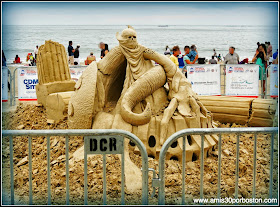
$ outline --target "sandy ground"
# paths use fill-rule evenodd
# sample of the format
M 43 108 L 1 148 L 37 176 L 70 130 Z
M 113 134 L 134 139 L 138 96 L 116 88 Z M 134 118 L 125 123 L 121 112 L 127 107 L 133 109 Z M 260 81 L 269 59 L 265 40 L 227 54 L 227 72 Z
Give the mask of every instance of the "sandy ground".
M 25 103 L 20 105 L 13 111 L 3 113 L 2 129 L 20 129 L 24 130 L 31 129 L 68 129 L 66 121 L 55 124 L 47 124 L 45 108 Z M 47 204 L 47 184 L 46 137 L 38 137 L 32 139 L 32 173 L 33 201 L 37 204 Z M 51 178 L 52 204 L 65 204 L 65 189 L 66 185 L 65 170 L 65 138 L 61 137 L 51 137 Z M 18 163 L 28 156 L 28 141 L 27 137 L 14 137 L 14 156 L 15 194 L 16 204 L 28 204 L 28 191 L 29 187 L 28 178 L 28 163 L 25 162 L 21 165 Z M 253 177 L 253 147 L 254 139 L 252 134 L 240 135 L 239 184 L 239 197 L 249 198 L 252 197 Z M 236 135 L 223 134 L 222 137 L 222 157 L 221 194 L 222 198 L 227 197 L 234 197 L 236 150 Z M 259 134 L 257 141 L 257 159 L 256 192 L 257 198 L 267 198 L 269 186 L 270 146 L 270 135 L 266 134 Z M 181 200 L 182 182 L 182 166 L 180 162 L 173 160 L 167 160 L 165 165 L 166 179 L 166 204 L 180 204 Z M 88 192 L 89 204 L 102 204 L 102 159 L 99 154 L 88 159 Z M 121 190 L 120 161 L 116 155 L 107 155 L 106 171 L 108 204 L 120 204 Z M 218 162 L 217 145 L 205 160 L 204 167 L 204 198 L 215 198 L 217 194 Z M 84 183 L 83 160 L 70 164 L 70 204 L 83 204 L 83 189 Z M 188 162 L 186 166 L 186 195 L 188 204 L 192 204 L 192 198 L 199 198 L 200 170 L 200 160 L 192 162 Z M 10 200 L 9 147 L 9 142 L 7 137 L 2 137 L 2 173 L 3 203 L 8 204 Z M 275 137 L 274 154 L 273 196 L 277 198 L 278 174 L 278 136 Z M 135 192 L 129 192 L 126 188 L 125 192 L 126 204 L 141 204 L 141 191 Z M 76 149 L 83 145 L 83 137 L 71 137 L 69 145 L 71 158 Z M 141 157 L 130 151 L 130 159 L 139 167 L 141 167 Z M 155 168 L 158 174 L 158 161 L 149 157 L 149 168 Z M 231 124 L 221 124 L 220 122 L 219 127 L 246 127 L 241 125 Z M 149 204 L 157 204 L 157 192 L 155 198 L 149 198 Z M 152 172 L 149 175 L 149 194 L 152 194 L 151 182 Z

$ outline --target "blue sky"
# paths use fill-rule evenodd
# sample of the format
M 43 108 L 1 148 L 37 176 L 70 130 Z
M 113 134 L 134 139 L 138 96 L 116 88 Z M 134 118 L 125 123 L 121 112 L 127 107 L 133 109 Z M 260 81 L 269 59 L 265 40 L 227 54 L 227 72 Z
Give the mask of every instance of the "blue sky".
M 161 24 L 176 25 L 254 25 L 278 25 L 278 2 L 2 2 L 2 21 L 3 25 L 125 25 L 129 24 L 134 25 L 157 25 Z

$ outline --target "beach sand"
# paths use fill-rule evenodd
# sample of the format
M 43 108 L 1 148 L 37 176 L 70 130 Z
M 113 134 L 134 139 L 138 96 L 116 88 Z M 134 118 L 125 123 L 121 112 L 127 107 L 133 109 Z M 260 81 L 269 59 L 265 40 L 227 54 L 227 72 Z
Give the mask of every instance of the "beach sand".
M 34 129 L 48 129 L 52 130 L 69 128 L 65 120 L 56 124 L 47 124 L 46 112 L 43 107 L 27 104 L 20 104 L 14 112 L 3 113 L 3 118 L 2 129 L 15 130 L 20 128 L 23 130 Z M 33 203 L 42 205 L 47 203 L 47 184 L 46 137 L 41 136 L 33 139 L 32 144 L 32 173 Z M 66 184 L 65 169 L 65 137 L 51 136 L 51 184 L 52 204 L 65 204 L 65 188 Z M 28 180 L 28 163 L 18 164 L 23 160 L 28 158 L 28 138 L 19 136 L 14 138 L 14 158 L 15 204 L 28 204 L 29 187 Z M 236 150 L 236 134 L 222 134 L 221 191 L 221 198 L 229 197 L 234 198 Z M 238 197 L 248 198 L 252 198 L 253 176 L 253 154 L 254 136 L 250 134 L 241 134 L 240 138 L 239 187 L 239 193 Z M 269 186 L 270 138 L 269 134 L 258 134 L 257 151 L 256 198 L 267 198 Z M 182 166 L 179 161 L 171 160 L 166 160 L 165 168 L 166 204 L 180 204 L 181 200 L 182 184 Z M 89 204 L 102 204 L 102 155 L 97 155 L 88 158 L 88 192 Z M 108 204 L 120 204 L 121 186 L 120 180 L 121 164 L 117 155 L 107 155 L 107 162 L 106 166 L 107 194 Z M 208 157 L 205 158 L 204 171 L 204 198 L 217 198 L 218 161 L 217 144 L 214 151 L 210 152 Z M 80 160 L 72 163 L 69 167 L 70 171 L 69 175 L 70 179 L 70 204 L 78 204 L 83 205 L 84 163 Z M 199 198 L 200 188 L 200 159 L 186 164 L 186 200 L 188 204 L 193 203 L 193 198 Z M 8 137 L 2 137 L 2 163 L 3 161 L 2 173 L 3 203 L 8 204 L 10 200 L 9 140 Z M 277 197 L 278 191 L 278 174 L 277 170 L 278 166 L 278 136 L 274 136 L 274 152 L 273 198 Z M 83 137 L 74 136 L 69 138 L 69 157 L 72 158 L 74 152 L 83 145 Z M 125 188 L 125 196 L 126 204 L 141 204 L 141 191 L 130 192 Z M 141 166 L 141 156 L 133 153 L 130 148 L 130 159 L 140 168 Z M 154 168 L 158 174 L 158 161 L 149 157 L 149 168 Z M 228 124 L 217 123 L 219 128 L 240 127 L 246 127 L 246 125 Z M 158 194 L 153 198 L 149 198 L 149 204 L 157 204 L 157 198 Z M 149 195 L 152 191 L 151 182 L 153 173 L 149 173 Z M 134 179 L 142 179 L 137 177 Z

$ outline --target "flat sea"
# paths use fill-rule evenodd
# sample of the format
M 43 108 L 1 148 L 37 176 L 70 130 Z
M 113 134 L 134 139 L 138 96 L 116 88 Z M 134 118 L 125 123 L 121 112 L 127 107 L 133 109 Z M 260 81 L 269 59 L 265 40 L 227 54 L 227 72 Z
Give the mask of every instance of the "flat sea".
M 263 43 L 268 41 L 272 44 L 273 50 L 273 54 L 278 48 L 278 26 L 264 26 L 244 25 L 240 26 L 232 25 L 194 25 L 190 26 L 186 25 L 168 25 L 166 28 L 159 25 L 132 25 L 136 30 L 139 43 L 160 53 L 164 54 L 166 44 L 171 48 L 175 45 L 179 45 L 182 53 L 184 53 L 183 49 L 185 45 L 190 45 L 195 44 L 197 48 L 200 57 L 204 57 L 208 59 L 213 55 L 213 49 L 216 49 L 217 54 L 226 55 L 230 46 L 234 46 L 241 59 L 248 58 L 251 60 L 255 53 L 257 46 L 257 42 Z M 92 51 L 98 60 L 100 56 L 100 50 L 97 44 L 102 41 L 108 44 L 110 49 L 118 45 L 116 37 L 116 32 L 120 32 L 128 26 L 124 25 L 73 25 L 69 26 L 65 25 L 24 26 L 2 25 L 2 48 L 5 54 L 8 63 L 11 63 L 18 54 L 22 61 L 25 61 L 27 54 L 34 51 L 36 45 L 43 45 L 45 40 L 52 40 L 61 43 L 67 48 L 69 39 L 73 41 L 73 47 L 80 43 L 80 59 L 83 61 Z

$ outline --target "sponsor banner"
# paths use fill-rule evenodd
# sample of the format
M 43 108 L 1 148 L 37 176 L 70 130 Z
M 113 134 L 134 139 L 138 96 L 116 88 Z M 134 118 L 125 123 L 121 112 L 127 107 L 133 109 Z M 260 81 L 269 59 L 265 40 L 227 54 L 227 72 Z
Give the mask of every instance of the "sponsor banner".
M 18 71 L 18 97 L 19 101 L 32 101 L 37 100 L 36 93 L 36 89 L 35 87 L 38 82 L 37 69 L 38 68 L 19 68 Z
M 270 96 L 273 97 L 278 97 L 278 73 L 279 75 L 278 70 L 278 65 L 274 64 L 271 64 L 269 68 L 270 72 L 269 70 L 270 77 L 269 75 L 270 79 Z
M 245 64 L 247 65 L 226 65 L 226 95 L 231 96 L 239 96 L 254 97 L 258 97 L 259 87 L 259 66 L 257 65 Z
M 8 68 L 6 67 L 2 67 L 2 102 L 7 102 L 8 100 Z
M 36 87 L 35 87 L 38 82 L 37 68 L 19 68 L 18 71 L 18 97 L 19 101 L 35 101 L 37 100 L 36 93 Z M 70 70 L 71 78 L 77 82 L 82 73 L 86 68 L 87 67 L 73 68 L 70 67 Z
M 183 73 L 187 72 L 187 77 L 190 82 L 191 82 L 193 91 L 200 95 L 221 95 L 220 76 L 220 65 L 218 64 L 206 64 L 208 65 L 188 66 L 187 65 L 186 69 L 183 69 Z

